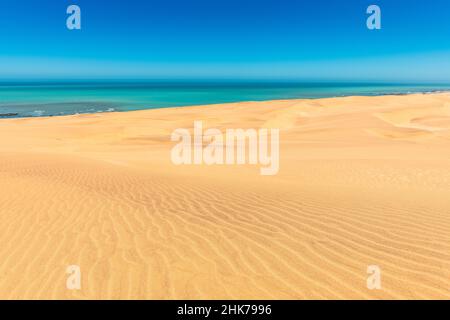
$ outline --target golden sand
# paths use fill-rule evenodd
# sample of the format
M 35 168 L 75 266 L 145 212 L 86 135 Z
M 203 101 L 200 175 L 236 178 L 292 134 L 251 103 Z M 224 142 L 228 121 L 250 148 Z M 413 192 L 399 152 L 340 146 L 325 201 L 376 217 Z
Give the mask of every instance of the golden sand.
M 438 94 L 236 103 L 232 104 L 46 118 L 0 120 L 0 299 L 228 299 L 395 299 L 450 298 L 450 93 Z M 170 159 L 170 133 L 177 128 L 192 128 L 194 120 L 203 121 L 204 126 L 224 130 L 228 128 L 280 128 L 280 171 L 276 176 L 260 176 L 258 166 L 175 166 Z M 66 269 L 70 264 L 81 267 L 81 290 L 68 290 Z M 381 290 L 371 290 L 366 287 L 368 265 L 377 265 L 381 270 Z

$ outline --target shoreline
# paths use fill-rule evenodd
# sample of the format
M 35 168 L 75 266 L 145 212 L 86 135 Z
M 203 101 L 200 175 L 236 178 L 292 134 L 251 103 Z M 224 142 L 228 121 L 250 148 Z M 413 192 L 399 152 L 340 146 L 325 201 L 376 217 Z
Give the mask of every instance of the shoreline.
M 251 100 L 231 102 L 206 104 L 196 105 L 198 104 L 179 106 L 172 106 L 151 108 L 147 108 L 132 110 L 119 110 L 90 112 L 56 115 L 47 115 L 39 116 L 27 115 L 19 116 L 19 113 L 12 113 L 0 114 L 0 120 L 38 118 L 46 118 L 65 117 L 81 115 L 110 114 L 108 113 L 123 113 L 144 111 L 149 110 L 170 109 L 179 108 L 202 107 L 248 103 L 272 103 L 280 101 L 296 101 L 309 100 L 313 101 L 318 100 L 332 99 L 343 98 L 374 97 L 397 96 L 420 95 L 431 95 L 446 94 L 450 93 L 450 89 L 448 90 L 440 90 L 417 92 L 382 93 L 370 95 L 343 95 L 320 98 L 293 98 L 269 100 Z

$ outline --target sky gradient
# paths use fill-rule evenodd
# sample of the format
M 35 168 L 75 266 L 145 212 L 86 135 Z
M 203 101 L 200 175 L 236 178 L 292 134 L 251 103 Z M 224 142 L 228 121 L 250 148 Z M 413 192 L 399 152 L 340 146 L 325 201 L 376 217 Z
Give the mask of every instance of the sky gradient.
M 445 82 L 450 83 L 450 1 L 446 0 L 288 0 L 132 0 L 122 1 L 100 0 L 1 0 L 0 8 L 0 79 L 43 79 L 52 78 L 75 79 L 99 78 L 134 79 L 260 79 L 275 80 Z M 69 31 L 66 27 L 66 8 L 72 4 L 80 5 L 82 12 L 82 30 Z M 366 9 L 371 4 L 380 5 L 382 12 L 382 29 L 373 31 L 366 28 Z

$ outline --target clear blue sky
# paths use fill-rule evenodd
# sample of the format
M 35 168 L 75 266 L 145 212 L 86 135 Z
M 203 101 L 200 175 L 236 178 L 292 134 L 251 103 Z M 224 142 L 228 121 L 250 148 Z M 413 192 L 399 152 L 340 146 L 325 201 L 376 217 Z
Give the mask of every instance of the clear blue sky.
M 0 0 L 0 79 L 59 78 L 201 78 L 236 79 L 363 80 L 427 82 L 450 82 L 450 0 L 168 0 Z M 66 27 L 66 7 L 71 4 L 80 5 L 82 12 L 82 31 L 69 31 Z M 371 31 L 366 28 L 366 8 L 371 4 L 378 4 L 382 10 L 382 31 Z

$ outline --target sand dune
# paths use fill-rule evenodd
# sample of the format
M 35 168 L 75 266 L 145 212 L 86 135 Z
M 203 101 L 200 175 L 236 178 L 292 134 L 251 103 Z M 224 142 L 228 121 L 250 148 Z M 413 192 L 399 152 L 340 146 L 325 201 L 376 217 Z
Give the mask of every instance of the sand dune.
M 450 299 L 450 93 L 400 96 L 365 97 L 259 102 L 46 118 L 0 120 L 0 299 L 360 299 Z M 261 176 L 256 166 L 174 166 L 170 160 L 170 133 L 177 128 L 192 128 L 194 120 L 202 120 L 206 128 L 280 128 L 280 172 L 274 176 Z M 82 290 L 68 290 L 66 268 L 70 265 L 81 266 Z M 368 265 L 380 266 L 382 286 L 381 290 L 369 290 L 366 285 Z

